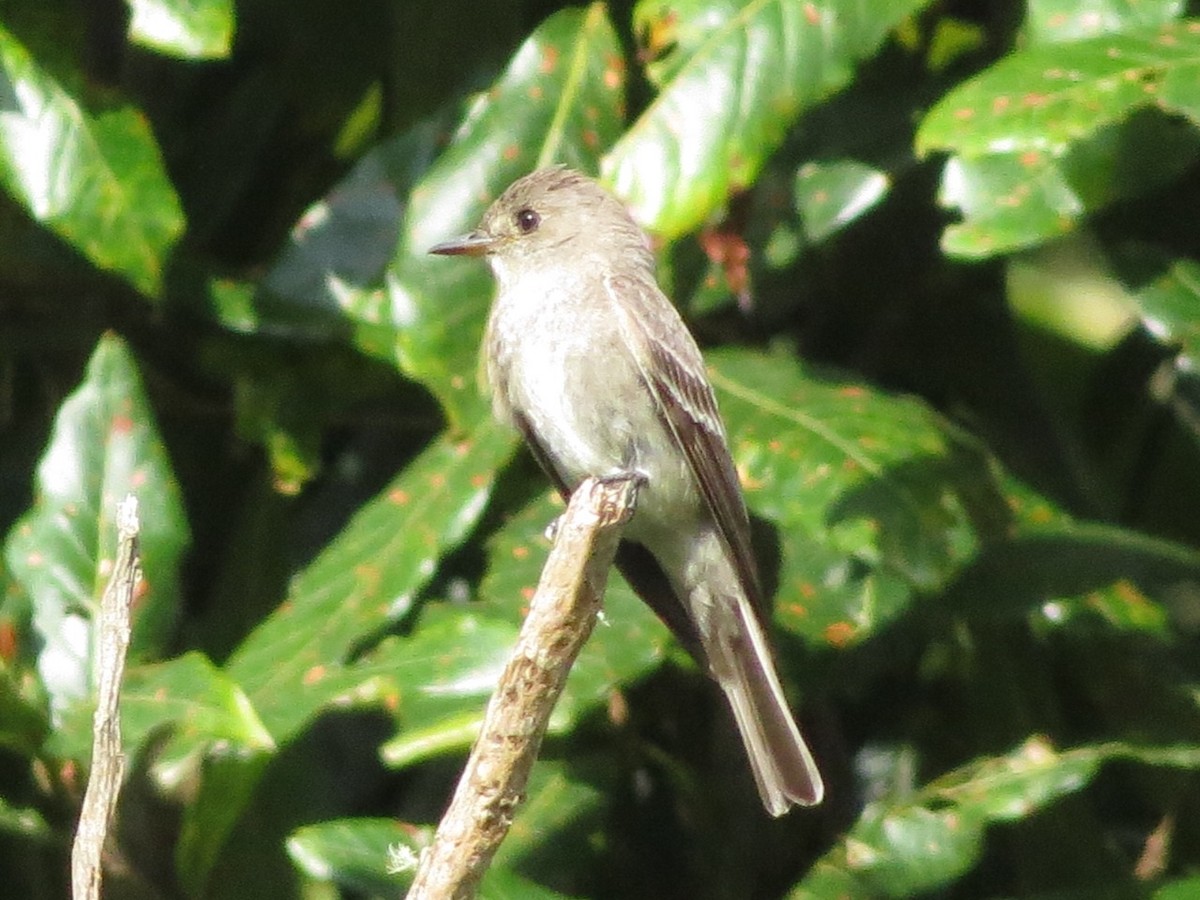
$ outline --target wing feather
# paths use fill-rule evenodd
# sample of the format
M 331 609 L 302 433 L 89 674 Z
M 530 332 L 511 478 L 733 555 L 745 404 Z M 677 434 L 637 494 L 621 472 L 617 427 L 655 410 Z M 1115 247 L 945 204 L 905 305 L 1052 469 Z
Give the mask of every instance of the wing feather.
M 628 349 L 639 366 L 643 380 L 654 398 L 657 412 L 682 449 L 701 496 L 732 559 L 742 586 L 755 609 L 761 609 L 761 596 L 750 538 L 749 522 L 737 474 L 730 455 L 713 391 L 704 373 L 703 358 L 680 316 L 652 280 L 611 273 L 604 279 L 612 310 Z

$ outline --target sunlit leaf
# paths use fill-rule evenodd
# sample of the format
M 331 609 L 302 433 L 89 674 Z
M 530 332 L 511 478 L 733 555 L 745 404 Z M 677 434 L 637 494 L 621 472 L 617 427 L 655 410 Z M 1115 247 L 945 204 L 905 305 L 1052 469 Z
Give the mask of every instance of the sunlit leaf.
M 943 182 L 942 203 L 960 209 L 965 221 L 946 230 L 945 249 L 963 256 L 987 256 L 1040 242 L 1071 229 L 1080 218 L 1118 199 L 1150 190 L 1180 173 L 1200 151 L 1194 126 L 1200 119 L 1200 97 L 1194 75 L 1200 56 L 1200 33 L 1185 22 L 1157 29 L 1108 34 L 1071 43 L 1031 46 L 1008 55 L 986 71 L 954 89 L 932 108 L 920 125 L 915 146 L 922 155 L 938 150 L 951 152 Z M 1158 110 L 1190 119 L 1191 129 L 1162 118 Z
M 38 467 L 36 503 L 9 534 L 5 549 L 8 566 L 33 601 L 33 624 L 42 640 L 37 665 L 58 710 L 87 696 L 92 682 L 92 619 L 108 579 L 116 550 L 116 511 L 118 503 L 130 492 L 138 497 L 141 524 L 140 545 L 143 579 L 134 603 L 132 653 L 135 658 L 159 651 L 177 612 L 180 557 L 190 538 L 177 482 L 158 433 L 133 357 L 120 338 L 110 334 L 102 338 L 89 363 L 83 382 L 59 409 L 51 439 Z
M 902 613 L 921 591 L 935 590 L 978 552 L 982 543 L 1005 533 L 1008 511 L 979 451 L 958 439 L 934 413 L 915 399 L 889 396 L 860 384 L 838 384 L 810 376 L 786 355 L 726 351 L 710 355 L 711 376 L 729 428 L 732 449 L 751 511 L 777 526 L 783 556 L 776 613 L 785 627 L 809 639 L 839 645 L 858 641 Z
M 513 450 L 514 437 L 485 417 L 469 435 L 441 437 L 408 466 L 376 498 L 362 507 L 333 544 L 293 580 L 286 602 L 248 637 L 228 663 L 225 671 L 241 685 L 270 733 L 280 742 L 286 741 L 327 703 L 345 694 L 360 677 L 356 672 L 342 673 L 356 644 L 409 612 L 418 590 L 432 578 L 443 555 L 459 544 L 479 518 L 489 497 L 497 471 Z
M 1200 767 L 1200 747 L 1163 748 L 1108 744 L 1058 751 L 1044 739 L 1034 737 L 1006 756 L 982 759 L 944 775 L 907 800 L 870 802 L 855 825 L 788 896 L 794 900 L 835 896 L 909 897 L 945 886 L 974 866 L 979 857 L 986 825 L 1024 817 L 1062 797 L 1085 788 L 1105 762 L 1124 759 L 1147 765 L 1195 769 Z
M 890 186 L 887 174 L 867 165 L 849 159 L 828 163 L 810 163 L 800 168 L 796 180 L 796 203 L 808 240 L 818 243 L 856 219 L 880 201 Z
M 161 52 L 187 59 L 202 59 L 223 58 L 230 54 L 234 25 L 234 8 L 231 0 L 127 0 L 131 13 L 129 31 L 130 41 Z
M 390 819 L 345 819 L 324 822 L 300 828 L 287 839 L 287 851 L 294 864 L 313 879 L 372 895 L 393 896 L 406 890 L 411 883 L 419 854 L 431 841 L 429 830 Z M 567 900 L 564 896 L 531 882 L 501 865 L 492 865 L 479 886 L 478 895 L 489 900 Z M 389 866 L 397 870 L 389 873 Z
M 46 72 L 11 34 L 0 26 L 0 182 L 34 220 L 46 226 L 100 268 L 116 272 L 152 298 L 159 294 L 168 253 L 185 226 L 182 212 L 145 116 L 129 108 L 91 116 Z
M 295 865 L 314 879 L 371 895 L 397 895 L 412 881 L 413 871 L 390 874 L 387 868 L 401 847 L 409 852 L 414 863 L 421 850 L 428 845 L 432 836 L 430 832 L 392 819 L 344 819 L 323 822 L 303 827 L 292 834 L 287 841 L 287 851 Z
M 507 522 L 490 543 L 488 571 L 480 587 L 481 602 L 464 609 L 431 611 L 411 636 L 391 649 L 405 658 L 404 672 L 411 672 L 412 681 L 403 686 L 405 699 L 400 706 L 401 732 L 384 747 L 384 757 L 394 765 L 407 765 L 423 757 L 467 748 L 478 733 L 484 709 L 510 653 L 547 556 L 549 545 L 543 534 L 548 523 L 562 513 L 562 505 L 545 494 Z M 605 702 L 612 692 L 655 669 L 664 659 L 669 640 L 665 627 L 635 595 L 615 571 L 610 576 L 601 619 L 576 660 L 550 722 L 550 733 L 567 733 L 586 715 Z
M 1179 0 L 1093 0 L 1083 3 L 1074 0 L 1030 0 L 1027 5 L 1025 33 L 1031 43 L 1069 43 L 1107 33 L 1139 29 L 1148 29 L 1167 24 L 1179 18 L 1187 5 Z
M 635 9 L 634 26 L 655 62 L 648 70 L 661 89 L 657 97 L 603 160 L 604 179 L 630 204 L 637 219 L 654 233 L 670 240 L 696 228 L 723 206 L 730 194 L 748 187 L 802 110 L 850 82 L 855 64 L 875 53 L 892 27 L 924 5 L 920 0 L 890 0 L 865 6 L 848 0 L 747 0 L 686 0 L 682 2 L 643 0 Z

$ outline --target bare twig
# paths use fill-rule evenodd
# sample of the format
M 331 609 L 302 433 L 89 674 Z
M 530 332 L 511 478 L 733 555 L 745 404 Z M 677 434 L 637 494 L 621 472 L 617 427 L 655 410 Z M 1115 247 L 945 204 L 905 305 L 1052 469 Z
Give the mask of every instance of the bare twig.
M 73 900 L 99 900 L 102 880 L 102 851 L 115 808 L 124 769 L 124 757 L 121 751 L 118 699 L 130 637 L 130 611 L 140 570 L 138 550 L 139 518 L 136 498 L 130 495 L 119 505 L 117 513 L 118 542 L 115 566 L 101 602 L 98 626 L 98 700 L 93 722 L 93 749 L 91 771 L 72 851 Z
M 520 803 L 552 711 L 574 661 L 594 626 L 623 524 L 632 516 L 638 486 L 634 480 L 587 480 L 576 490 L 559 525 L 557 535 L 517 642 L 486 711 L 482 729 L 448 809 L 429 848 L 423 853 L 407 900 L 467 900 L 474 897 L 480 881 L 511 824 L 516 807 Z

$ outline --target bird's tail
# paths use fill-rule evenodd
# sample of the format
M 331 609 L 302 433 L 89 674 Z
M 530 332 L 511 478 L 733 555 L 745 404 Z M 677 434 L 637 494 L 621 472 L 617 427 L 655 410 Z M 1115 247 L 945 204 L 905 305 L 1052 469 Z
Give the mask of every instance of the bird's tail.
M 772 816 L 781 816 L 794 804 L 809 806 L 821 803 L 824 792 L 823 782 L 810 751 L 801 735 L 785 699 L 762 627 L 747 598 L 743 596 L 735 604 L 738 627 L 722 634 L 713 642 L 721 646 L 706 646 L 714 675 L 728 700 L 742 738 L 763 804 Z

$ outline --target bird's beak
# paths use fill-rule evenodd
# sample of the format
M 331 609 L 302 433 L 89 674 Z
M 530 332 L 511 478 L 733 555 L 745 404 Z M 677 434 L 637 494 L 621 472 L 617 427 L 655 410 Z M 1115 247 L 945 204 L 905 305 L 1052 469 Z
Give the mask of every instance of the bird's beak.
M 496 238 L 479 231 L 475 231 L 468 234 L 439 243 L 430 248 L 428 252 L 432 254 L 445 255 L 459 255 L 480 256 L 489 252 L 496 244 Z

